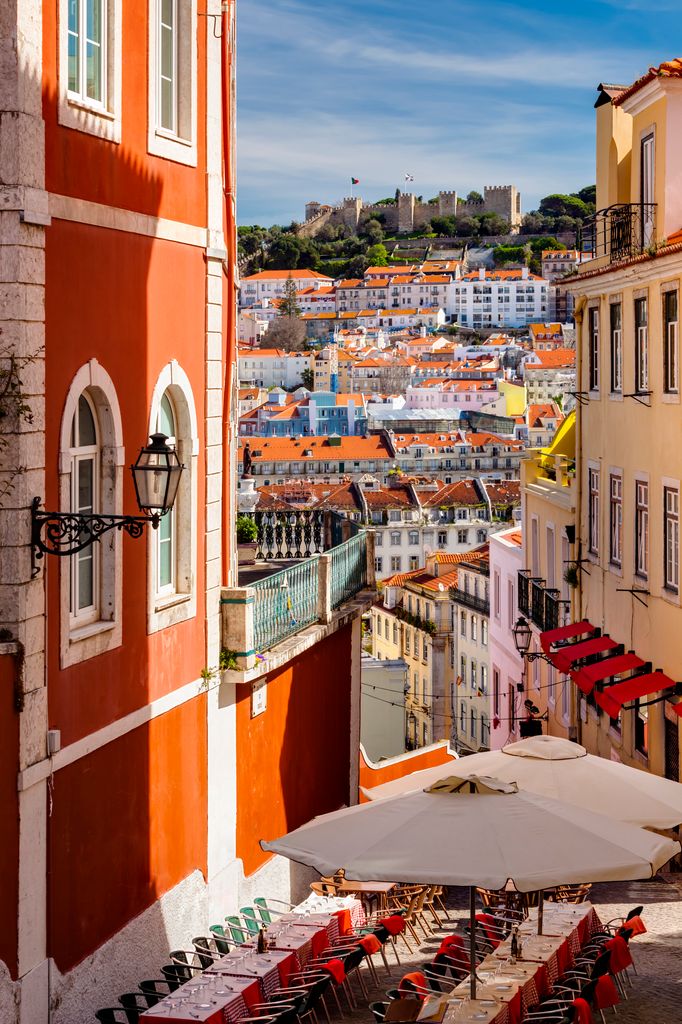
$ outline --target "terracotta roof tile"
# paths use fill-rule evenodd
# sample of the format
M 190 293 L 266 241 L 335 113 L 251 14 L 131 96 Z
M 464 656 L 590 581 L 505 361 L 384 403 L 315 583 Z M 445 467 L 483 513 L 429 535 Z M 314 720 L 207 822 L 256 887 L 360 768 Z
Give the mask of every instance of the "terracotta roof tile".
M 633 95 L 647 84 L 657 78 L 682 78 L 682 58 L 673 58 L 672 60 L 662 63 L 657 66 L 651 66 L 647 72 L 633 83 L 630 87 L 619 93 L 612 101 L 613 105 L 618 106 L 622 105 L 624 101 Z

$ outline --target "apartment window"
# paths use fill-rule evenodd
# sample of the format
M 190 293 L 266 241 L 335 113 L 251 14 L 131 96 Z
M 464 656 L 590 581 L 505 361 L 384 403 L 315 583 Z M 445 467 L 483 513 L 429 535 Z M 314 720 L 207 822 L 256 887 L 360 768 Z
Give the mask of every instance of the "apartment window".
M 457 539 L 459 544 L 464 544 L 468 543 L 468 530 L 464 529 L 457 530 Z
M 655 185 L 654 165 L 655 155 L 655 135 L 651 133 L 641 139 L 641 164 L 640 187 L 642 210 L 641 242 L 643 247 L 650 245 L 654 239 L 654 209 Z
M 404 634 L 404 648 L 406 653 L 410 653 L 411 641 L 411 630 L 408 628 L 406 628 Z
M 478 619 L 476 615 L 471 615 L 471 640 L 475 642 L 477 641 L 478 627 Z
M 460 713 L 459 717 L 460 721 L 460 731 L 464 734 L 465 726 L 465 717 L 466 713 L 464 701 L 461 701 L 459 707 Z
M 494 613 L 496 618 L 499 620 L 500 616 L 500 574 L 498 570 L 495 570 L 493 580 Z
M 156 532 L 157 555 L 156 560 L 157 571 L 156 588 L 157 594 L 163 595 L 175 592 L 176 586 L 176 558 L 177 548 L 176 525 L 176 509 L 172 509 L 162 517 Z M 176 419 L 171 398 L 166 391 L 161 399 L 157 421 L 156 430 L 166 435 L 168 445 L 176 446 Z
M 622 495 L 622 476 L 618 474 L 610 474 L 609 485 L 609 512 L 610 534 L 610 564 L 620 567 L 622 563 L 622 536 L 623 518 Z
M 599 477 L 599 470 L 594 468 L 588 468 L 588 549 L 591 554 L 598 555 L 599 551 L 599 528 L 600 506 Z
M 477 735 L 477 713 L 476 709 L 472 707 L 470 710 L 470 733 L 471 737 L 475 740 Z
M 389 638 L 389 620 L 388 616 L 387 616 L 384 621 L 384 636 L 387 641 Z
M 72 423 L 70 452 L 71 466 L 71 511 L 76 514 L 89 514 L 99 509 L 99 478 L 100 444 L 95 409 L 86 392 L 79 397 Z M 92 543 L 71 557 L 70 607 L 72 626 L 83 625 L 99 619 L 99 575 L 100 571 L 99 544 Z
M 419 561 L 420 561 L 419 557 L 415 555 L 411 555 L 409 558 L 409 567 L 410 571 L 412 571 L 419 568 Z
M 514 626 L 516 620 L 515 607 L 515 592 L 513 579 L 509 578 L 507 581 L 507 619 L 509 630 Z
M 467 662 L 466 655 L 460 655 L 460 680 L 462 684 L 465 684 L 466 682 Z
M 663 335 L 664 357 L 664 391 L 669 394 L 677 394 L 679 390 L 678 341 L 678 293 L 675 289 L 663 293 Z
M 190 165 L 196 165 L 197 159 L 196 143 L 197 55 L 197 0 L 149 0 L 149 115 L 148 148 L 150 153 Z
M 617 393 L 622 392 L 622 307 L 620 302 L 610 304 L 610 392 Z
M 488 622 L 486 618 L 482 618 L 481 623 L 481 642 L 483 646 L 488 646 Z
M 438 545 L 443 547 L 447 545 L 447 533 L 446 529 L 441 531 L 438 531 L 437 540 Z
M 477 664 L 475 660 L 472 660 L 470 664 L 470 685 L 472 690 L 475 690 L 477 687 Z
M 481 745 L 485 747 L 490 747 L 490 726 L 488 716 L 482 712 L 481 715 Z
M 637 700 L 635 702 L 634 725 L 634 743 L 635 749 L 643 755 L 648 757 L 648 708 Z
M 500 673 L 498 668 L 494 667 L 493 670 L 493 710 L 495 716 L 499 716 L 500 710 Z
M 383 531 L 376 531 L 375 536 L 375 546 L 383 546 Z
M 637 480 L 635 484 L 635 573 L 644 579 L 648 578 L 649 546 L 649 486 L 647 481 Z
M 107 5 L 106 0 L 68 0 L 68 89 L 69 95 L 93 104 L 104 105 L 106 84 L 106 31 Z
M 383 573 L 383 558 L 379 556 L 375 556 L 375 573 Z
M 600 366 L 599 359 L 600 355 L 599 342 L 599 307 L 590 307 L 588 315 L 588 355 L 589 391 L 598 391 L 600 379 Z
M 646 392 L 649 388 L 648 328 L 647 297 L 639 297 L 634 304 L 635 326 L 635 392 Z
M 483 695 L 487 695 L 488 691 L 488 666 L 482 663 L 480 671 L 480 689 Z
M 666 486 L 664 490 L 664 541 L 665 549 L 664 582 L 665 588 L 675 593 L 679 592 L 679 487 Z
M 401 558 L 398 556 L 391 556 L 390 562 L 391 564 L 391 572 L 399 572 L 401 569 Z
M 416 530 L 410 530 L 408 534 L 408 541 L 409 545 L 414 546 L 419 545 L 419 532 Z
M 401 546 L 401 536 L 400 531 L 391 531 L 390 536 L 390 542 L 392 546 Z
M 398 627 L 396 622 L 394 622 L 392 628 L 392 641 L 395 646 L 398 642 Z
M 508 691 L 508 714 L 510 731 L 513 732 L 515 729 L 516 716 L 515 697 L 514 686 L 509 684 Z

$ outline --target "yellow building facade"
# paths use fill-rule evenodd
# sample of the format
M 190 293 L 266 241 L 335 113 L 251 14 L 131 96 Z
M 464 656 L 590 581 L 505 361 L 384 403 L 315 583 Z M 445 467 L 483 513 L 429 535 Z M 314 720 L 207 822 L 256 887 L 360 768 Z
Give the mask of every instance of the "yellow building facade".
M 652 70 L 629 87 L 601 86 L 597 104 L 597 216 L 586 243 L 594 258 L 582 263 L 570 287 L 575 298 L 578 347 L 578 410 L 576 436 L 576 561 L 579 584 L 573 596 L 573 620 L 585 619 L 664 674 L 659 690 L 641 698 L 614 720 L 591 700 L 577 700 L 576 737 L 592 751 L 679 780 L 680 709 L 669 683 L 682 680 L 682 610 L 680 606 L 680 490 L 682 478 L 682 417 L 679 338 L 679 313 L 682 255 L 682 64 L 676 60 Z

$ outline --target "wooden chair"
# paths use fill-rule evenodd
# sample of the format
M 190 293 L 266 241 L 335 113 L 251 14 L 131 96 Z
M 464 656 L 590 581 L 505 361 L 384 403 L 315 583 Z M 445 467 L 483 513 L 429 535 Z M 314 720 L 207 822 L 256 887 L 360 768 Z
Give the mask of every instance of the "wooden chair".
M 319 896 L 332 897 L 337 895 L 337 887 L 332 882 L 324 881 L 314 882 L 310 883 L 310 887 L 313 892 L 314 893 Z

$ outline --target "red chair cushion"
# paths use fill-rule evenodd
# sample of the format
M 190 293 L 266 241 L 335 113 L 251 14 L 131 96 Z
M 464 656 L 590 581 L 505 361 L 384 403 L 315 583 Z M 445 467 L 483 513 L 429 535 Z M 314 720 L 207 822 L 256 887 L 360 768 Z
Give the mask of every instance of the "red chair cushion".
M 586 1000 L 579 997 L 574 1000 L 572 1005 L 575 1009 L 575 1024 L 593 1024 L 593 1018 L 590 1007 Z
M 476 921 L 482 925 L 485 935 L 494 948 L 500 945 L 502 940 L 492 915 L 485 913 L 478 913 L 475 917 Z
M 611 954 L 610 962 L 610 970 L 614 973 L 619 973 L 628 967 L 632 965 L 633 961 L 626 941 L 622 936 L 618 935 L 605 943 L 605 949 L 610 950 Z
M 321 966 L 321 969 L 327 971 L 332 977 L 336 984 L 341 984 L 346 980 L 346 975 L 343 963 L 340 959 L 334 958 Z
M 595 989 L 594 1000 L 594 1004 L 597 1009 L 605 1009 L 616 1005 L 621 1001 L 614 980 L 608 975 L 604 975 L 598 979 Z
M 425 975 L 422 972 L 416 971 L 405 974 L 401 980 L 399 986 L 399 992 L 402 994 L 418 991 L 421 995 L 428 987 Z
M 640 934 L 646 933 L 647 929 L 640 916 L 636 916 L 624 923 L 623 927 L 626 927 L 632 931 L 633 937 Z
M 391 936 L 400 935 L 405 929 L 406 925 L 402 917 L 398 915 L 392 915 L 379 921 L 380 926 L 384 926 Z
M 375 953 L 380 951 L 381 947 L 381 944 L 378 939 L 374 934 L 370 934 L 360 939 L 358 943 L 365 951 L 370 956 Z
M 451 935 L 443 938 L 438 951 L 437 955 L 445 955 L 455 962 L 456 966 L 470 971 L 470 960 L 469 951 L 465 945 L 464 940 L 460 935 Z

